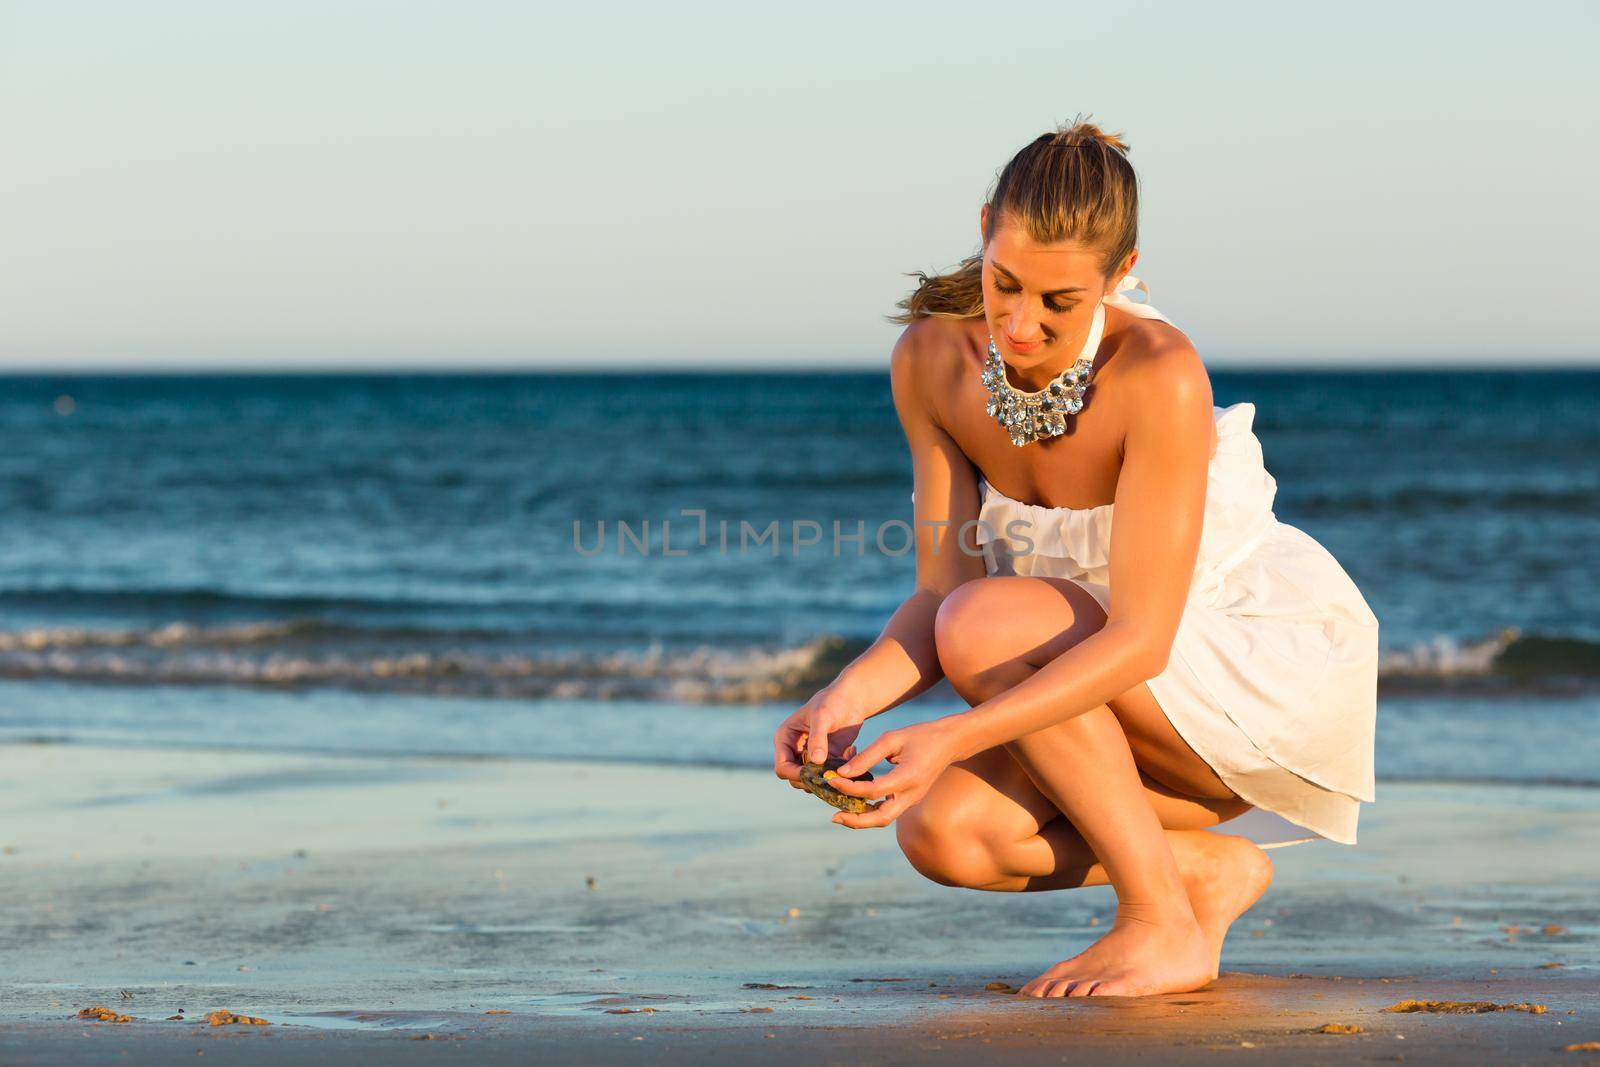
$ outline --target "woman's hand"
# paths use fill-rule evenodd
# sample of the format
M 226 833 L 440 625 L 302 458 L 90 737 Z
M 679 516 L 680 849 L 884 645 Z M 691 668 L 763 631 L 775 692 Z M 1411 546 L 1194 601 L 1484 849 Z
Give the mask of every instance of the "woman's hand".
M 859 706 L 826 686 L 781 724 L 774 736 L 774 767 L 776 775 L 789 781 L 795 789 L 804 789 L 799 780 L 802 759 L 820 764 L 832 757 L 849 758 L 855 754 L 853 744 L 867 716 Z
M 831 821 L 856 829 L 888 826 L 901 814 L 922 799 L 937 779 L 958 756 L 960 742 L 955 727 L 945 718 L 888 731 L 838 769 L 837 775 L 827 783 L 843 794 L 883 801 L 860 814 L 841 811 Z M 849 778 L 868 770 L 884 758 L 896 766 L 892 771 L 872 781 L 854 781 Z

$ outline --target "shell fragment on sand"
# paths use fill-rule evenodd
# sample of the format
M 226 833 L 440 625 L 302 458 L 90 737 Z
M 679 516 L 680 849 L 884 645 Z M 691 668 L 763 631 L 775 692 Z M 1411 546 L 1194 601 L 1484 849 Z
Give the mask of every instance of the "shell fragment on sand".
M 1465 1002 L 1404 999 L 1382 1010 L 1388 1013 L 1426 1013 L 1471 1014 L 1513 1010 L 1543 1015 L 1548 1010 L 1545 1005 L 1527 1002 L 1501 1004 L 1488 1001 Z

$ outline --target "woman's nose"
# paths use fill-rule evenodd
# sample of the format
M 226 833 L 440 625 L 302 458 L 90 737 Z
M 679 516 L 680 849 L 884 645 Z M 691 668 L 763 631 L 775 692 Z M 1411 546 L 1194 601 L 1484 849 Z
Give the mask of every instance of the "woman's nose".
M 1037 321 L 1029 314 L 1025 304 L 1021 304 L 1012 310 L 1007 322 L 1007 329 L 1013 339 L 1019 342 L 1027 343 L 1041 339 L 1036 336 L 1037 330 Z

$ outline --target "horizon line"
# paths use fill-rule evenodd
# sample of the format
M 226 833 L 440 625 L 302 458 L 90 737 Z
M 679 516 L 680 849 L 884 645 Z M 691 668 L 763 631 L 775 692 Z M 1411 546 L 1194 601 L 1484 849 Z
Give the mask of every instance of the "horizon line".
M 0 364 L 0 379 L 29 379 L 89 377 L 354 377 L 358 376 L 387 377 L 419 376 L 438 377 L 537 376 L 556 377 L 662 375 L 753 375 L 834 374 L 887 375 L 888 366 L 792 364 L 749 366 L 710 364 L 629 364 L 600 368 L 558 366 L 482 364 L 378 366 L 330 363 L 283 366 L 263 365 L 232 366 L 165 364 L 137 365 L 89 365 L 44 369 Z M 1447 373 L 1513 374 L 1600 372 L 1600 362 L 1530 362 L 1508 366 L 1503 359 L 1492 361 L 1401 363 L 1392 362 L 1222 363 L 1207 365 L 1207 371 L 1226 374 L 1256 373 L 1361 374 Z

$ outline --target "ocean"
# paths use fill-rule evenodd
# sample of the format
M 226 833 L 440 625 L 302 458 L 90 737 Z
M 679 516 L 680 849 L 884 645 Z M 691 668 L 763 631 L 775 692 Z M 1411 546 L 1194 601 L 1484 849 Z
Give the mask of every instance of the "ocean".
M 621 373 L 615 374 L 0 376 L 0 738 L 375 753 L 538 756 L 768 766 L 774 726 L 868 644 L 910 588 L 915 567 L 894 524 L 910 520 L 911 471 L 883 373 Z M 1216 404 L 1250 401 L 1277 492 L 1275 514 L 1325 544 L 1356 582 L 1381 622 L 1382 648 L 1377 765 L 1381 779 L 1600 782 L 1600 371 L 1213 371 Z M 943 686 L 869 723 L 868 731 L 963 708 Z

